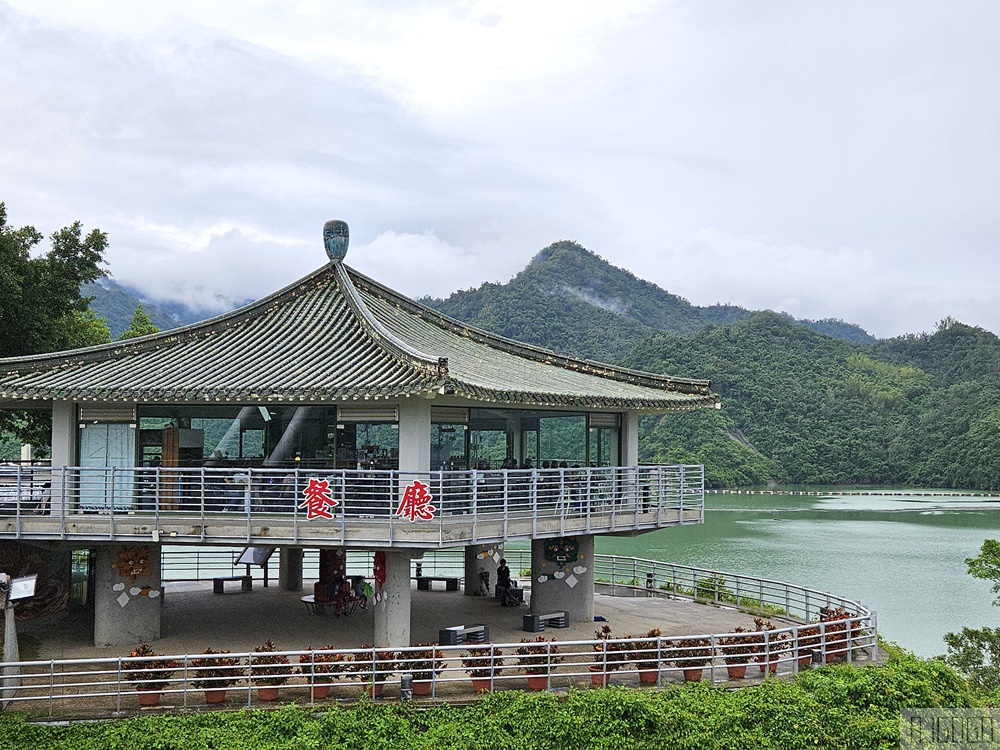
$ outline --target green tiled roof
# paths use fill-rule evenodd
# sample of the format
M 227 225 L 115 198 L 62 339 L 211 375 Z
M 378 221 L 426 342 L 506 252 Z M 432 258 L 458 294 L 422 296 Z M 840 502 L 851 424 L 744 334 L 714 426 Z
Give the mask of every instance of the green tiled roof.
M 336 401 L 365 398 L 395 398 L 424 393 L 449 394 L 480 401 L 525 405 L 657 410 L 683 410 L 715 405 L 718 400 L 705 381 L 663 377 L 567 357 L 474 329 L 400 295 L 335 261 L 296 283 L 237 311 L 179 329 L 91 348 L 29 357 L 0 359 L 0 400 L 89 400 L 137 402 L 218 401 L 249 403 L 276 401 Z

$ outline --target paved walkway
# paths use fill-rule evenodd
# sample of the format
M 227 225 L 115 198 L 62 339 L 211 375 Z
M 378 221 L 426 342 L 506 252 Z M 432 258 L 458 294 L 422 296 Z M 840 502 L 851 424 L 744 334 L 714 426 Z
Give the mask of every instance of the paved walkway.
M 300 599 L 304 592 L 287 592 L 273 585 L 265 589 L 256 580 L 252 592 L 214 594 L 210 582 L 166 584 L 162 623 L 162 637 L 151 644 L 156 651 L 169 654 L 198 653 L 207 647 L 244 652 L 271 638 L 282 649 L 293 650 L 331 645 L 340 648 L 360 647 L 373 641 L 373 605 L 346 617 L 310 615 Z M 664 598 L 629 598 L 598 594 L 595 598 L 595 613 L 606 618 L 616 636 L 642 635 L 652 628 L 660 628 L 665 636 L 729 632 L 738 625 L 753 628 L 752 616 L 728 609 Z M 439 629 L 463 623 L 488 623 L 493 643 L 515 642 L 532 636 L 521 629 L 521 617 L 529 608 L 503 608 L 493 599 L 465 596 L 462 592 L 420 591 L 412 589 L 411 636 L 412 643 L 437 643 Z M 97 648 L 92 644 L 92 617 L 84 610 L 77 610 L 59 618 L 18 623 L 19 633 L 37 642 L 37 659 L 99 658 L 126 655 L 132 646 Z M 545 634 L 561 641 L 590 640 L 601 623 L 578 622 L 565 629 L 552 629 Z

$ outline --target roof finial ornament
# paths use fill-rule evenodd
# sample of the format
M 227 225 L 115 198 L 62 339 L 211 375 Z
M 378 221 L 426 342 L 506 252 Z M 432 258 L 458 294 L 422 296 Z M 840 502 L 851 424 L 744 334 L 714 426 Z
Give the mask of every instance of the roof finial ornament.
M 349 242 L 349 228 L 346 222 L 339 220 L 330 220 L 325 223 L 323 230 L 323 236 L 326 252 L 331 261 L 336 262 L 343 261 L 347 253 Z

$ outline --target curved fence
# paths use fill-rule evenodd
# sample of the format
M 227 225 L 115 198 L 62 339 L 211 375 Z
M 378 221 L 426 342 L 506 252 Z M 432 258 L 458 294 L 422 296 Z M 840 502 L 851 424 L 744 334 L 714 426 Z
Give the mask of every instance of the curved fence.
M 54 717 L 128 714 L 148 705 L 193 709 L 215 706 L 234 708 L 272 702 L 354 701 L 366 692 L 397 700 L 423 695 L 454 700 L 472 699 L 479 690 L 560 689 L 590 685 L 664 685 L 698 678 L 719 682 L 789 673 L 831 661 L 870 661 L 877 653 L 876 617 L 859 603 L 830 594 L 775 581 L 644 559 L 597 555 L 595 563 L 599 585 L 618 595 L 695 599 L 759 614 L 755 630 L 662 636 L 658 631 L 628 635 L 597 631 L 595 639 L 555 642 L 542 636 L 513 643 L 418 646 L 394 649 L 321 649 L 223 654 L 145 655 L 96 659 L 14 662 L 3 664 L 4 677 L 1 697 L 6 707 Z M 451 572 L 463 563 L 461 554 L 435 553 L 421 560 L 424 571 Z M 504 551 L 515 571 L 531 559 L 528 551 Z M 208 577 L 224 569 L 212 561 L 194 561 Z M 181 563 L 170 550 L 165 553 L 165 577 Z M 357 574 L 370 574 L 360 556 L 347 561 Z

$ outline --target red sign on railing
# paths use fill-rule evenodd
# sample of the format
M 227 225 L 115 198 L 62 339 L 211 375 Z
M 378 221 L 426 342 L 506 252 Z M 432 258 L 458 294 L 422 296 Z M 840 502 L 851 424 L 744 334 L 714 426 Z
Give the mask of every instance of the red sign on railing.
M 329 481 L 315 478 L 310 478 L 307 485 L 303 491 L 304 500 L 298 507 L 306 510 L 306 517 L 308 521 L 318 518 L 333 519 L 332 515 L 327 509 L 336 507 L 339 503 L 333 499 L 330 493 Z
M 405 487 L 403 496 L 395 515 L 406 518 L 412 522 L 418 519 L 426 521 L 433 520 L 436 507 L 430 504 L 433 497 L 430 493 L 428 485 L 416 480 Z

